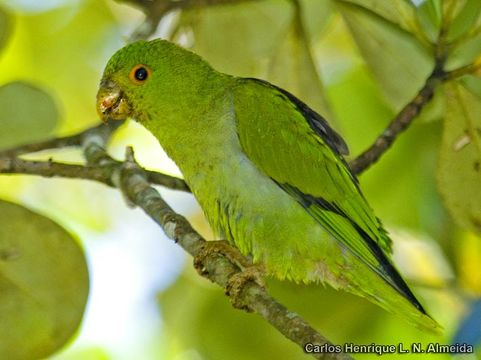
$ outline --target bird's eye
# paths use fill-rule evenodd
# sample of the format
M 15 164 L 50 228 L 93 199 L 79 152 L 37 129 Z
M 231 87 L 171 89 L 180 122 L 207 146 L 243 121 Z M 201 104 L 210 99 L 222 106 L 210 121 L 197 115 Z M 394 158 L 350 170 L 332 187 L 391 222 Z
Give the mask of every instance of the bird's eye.
M 129 75 L 129 79 L 134 83 L 138 85 L 142 84 L 149 78 L 151 74 L 151 69 L 146 66 L 142 64 L 137 64 L 139 65 L 134 66 L 130 72 Z

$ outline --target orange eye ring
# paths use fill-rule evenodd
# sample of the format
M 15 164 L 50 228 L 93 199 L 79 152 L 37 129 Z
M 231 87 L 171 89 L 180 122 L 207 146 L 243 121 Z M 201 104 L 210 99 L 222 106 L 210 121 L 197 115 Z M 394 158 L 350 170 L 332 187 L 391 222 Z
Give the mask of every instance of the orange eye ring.
M 148 80 L 152 73 L 152 70 L 147 66 L 142 64 L 138 64 L 132 68 L 129 74 L 129 78 L 133 83 L 137 85 L 141 85 L 145 83 Z

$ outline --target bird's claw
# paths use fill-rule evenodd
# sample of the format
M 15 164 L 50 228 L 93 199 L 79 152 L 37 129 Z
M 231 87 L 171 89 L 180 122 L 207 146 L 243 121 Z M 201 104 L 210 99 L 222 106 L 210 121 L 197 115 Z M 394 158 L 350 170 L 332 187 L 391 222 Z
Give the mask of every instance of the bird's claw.
M 205 242 L 198 255 L 194 257 L 194 266 L 199 273 L 204 276 L 209 274 L 206 264 L 206 259 L 215 256 L 223 256 L 238 267 L 240 271 L 233 274 L 229 279 L 225 289 L 226 296 L 229 296 L 234 307 L 250 311 L 249 307 L 245 305 L 245 302 L 242 298 L 243 291 L 249 283 L 253 282 L 264 288 L 265 286 L 264 276 L 265 272 L 263 266 L 259 264 L 253 265 L 251 261 L 240 253 L 238 249 L 224 240 L 218 241 L 209 241 Z
M 204 244 L 198 255 L 194 257 L 194 266 L 198 272 L 202 275 L 209 273 L 205 267 L 206 259 L 210 257 L 218 255 L 226 257 L 230 261 L 242 270 L 252 265 L 248 259 L 242 255 L 238 249 L 230 244 L 224 240 L 220 240 L 216 241 L 206 241 Z
M 248 284 L 252 282 L 255 283 L 264 288 L 265 286 L 265 271 L 263 265 L 259 264 L 255 264 L 245 268 L 240 272 L 236 273 L 230 277 L 229 281 L 225 289 L 225 293 L 231 300 L 232 305 L 236 308 L 245 310 L 249 312 L 253 311 L 245 304 L 245 301 L 242 296 L 243 292 Z

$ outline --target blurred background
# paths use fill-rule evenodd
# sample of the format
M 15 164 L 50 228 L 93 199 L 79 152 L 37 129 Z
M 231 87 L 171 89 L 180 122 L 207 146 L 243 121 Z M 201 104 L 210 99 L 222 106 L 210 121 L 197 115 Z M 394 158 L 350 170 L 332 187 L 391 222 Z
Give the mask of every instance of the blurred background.
M 480 1 L 469 1 L 283 0 L 232 1 L 211 6 L 208 2 L 179 1 L 162 8 L 168 1 L 56 0 L 0 0 L 0 149 L 53 136 L 71 135 L 99 122 L 95 109 L 95 96 L 102 71 L 109 57 L 133 36 L 165 37 L 196 51 L 219 70 L 236 75 L 264 78 L 290 91 L 324 115 L 346 140 L 354 157 L 370 145 L 405 103 L 415 96 L 434 66 L 433 45 L 444 20 L 452 24 L 449 41 L 453 44 L 447 64 L 449 69 L 474 62 L 481 52 Z M 334 343 L 382 344 L 441 343 L 469 342 L 479 349 L 481 334 L 481 176 L 479 172 L 481 121 L 481 87 L 478 76 L 468 74 L 454 84 L 443 85 L 423 113 L 377 164 L 360 176 L 361 187 L 370 203 L 393 237 L 396 264 L 427 309 L 446 329 L 441 339 L 423 332 L 361 298 L 320 286 L 307 286 L 269 280 L 269 289 L 276 299 L 305 318 Z M 308 359 L 302 351 L 257 316 L 233 309 L 223 291 L 196 274 L 191 261 L 141 210 L 129 208 L 118 191 L 87 181 L 1 175 L 0 198 L 19 203 L 55 221 L 77 237 L 87 259 L 91 288 L 83 320 L 75 336 L 50 359 L 162 359 L 189 360 L 212 359 Z M 181 176 L 174 164 L 167 158 L 155 139 L 140 126 L 130 121 L 116 132 L 107 150 L 115 157 L 121 159 L 127 145 L 133 145 L 139 162 L 147 168 Z M 214 238 L 197 203 L 191 195 L 159 188 L 168 203 L 178 212 L 185 215 L 206 238 Z M 82 162 L 81 151 L 68 149 L 38 153 L 26 158 L 75 162 Z M 451 359 L 448 354 L 430 354 L 429 359 Z M 355 356 L 363 360 L 378 356 L 370 354 Z M 141 6 L 151 11 L 147 20 Z M 478 170 L 473 170 L 471 162 L 478 161 Z M 477 359 L 476 353 L 462 359 Z M 404 355 L 392 354 L 390 360 Z

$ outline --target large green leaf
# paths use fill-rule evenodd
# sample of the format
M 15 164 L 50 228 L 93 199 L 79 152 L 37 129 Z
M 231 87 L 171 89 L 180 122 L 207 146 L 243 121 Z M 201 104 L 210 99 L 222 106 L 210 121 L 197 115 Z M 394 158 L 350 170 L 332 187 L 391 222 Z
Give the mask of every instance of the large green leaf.
M 19 360 L 39 359 L 48 356 L 64 345 L 72 336 L 79 324 L 86 304 L 89 285 L 87 267 L 83 252 L 74 238 L 56 223 L 21 206 L 0 200 L 0 359 Z
M 420 44 L 414 36 L 391 22 L 369 10 L 343 1 L 337 1 L 338 7 L 350 30 L 359 48 L 361 53 L 382 89 L 384 96 L 394 108 L 398 109 L 410 100 L 422 86 L 433 67 L 433 62 L 430 55 Z
M 444 129 L 438 169 L 438 185 L 446 206 L 454 218 L 460 225 L 481 234 L 481 106 L 481 100 L 456 82 L 445 86 L 445 90 L 447 105 L 447 110 L 444 122 Z
M 6 44 L 11 31 L 11 18 L 7 12 L 2 8 L 0 6 L 0 52 L 2 49 Z
M 59 113 L 53 100 L 49 94 L 40 88 L 24 82 L 12 82 L 0 87 L 0 129 L 0 148 L 4 148 L 23 143 L 32 142 L 44 138 L 51 134 L 58 121 Z

